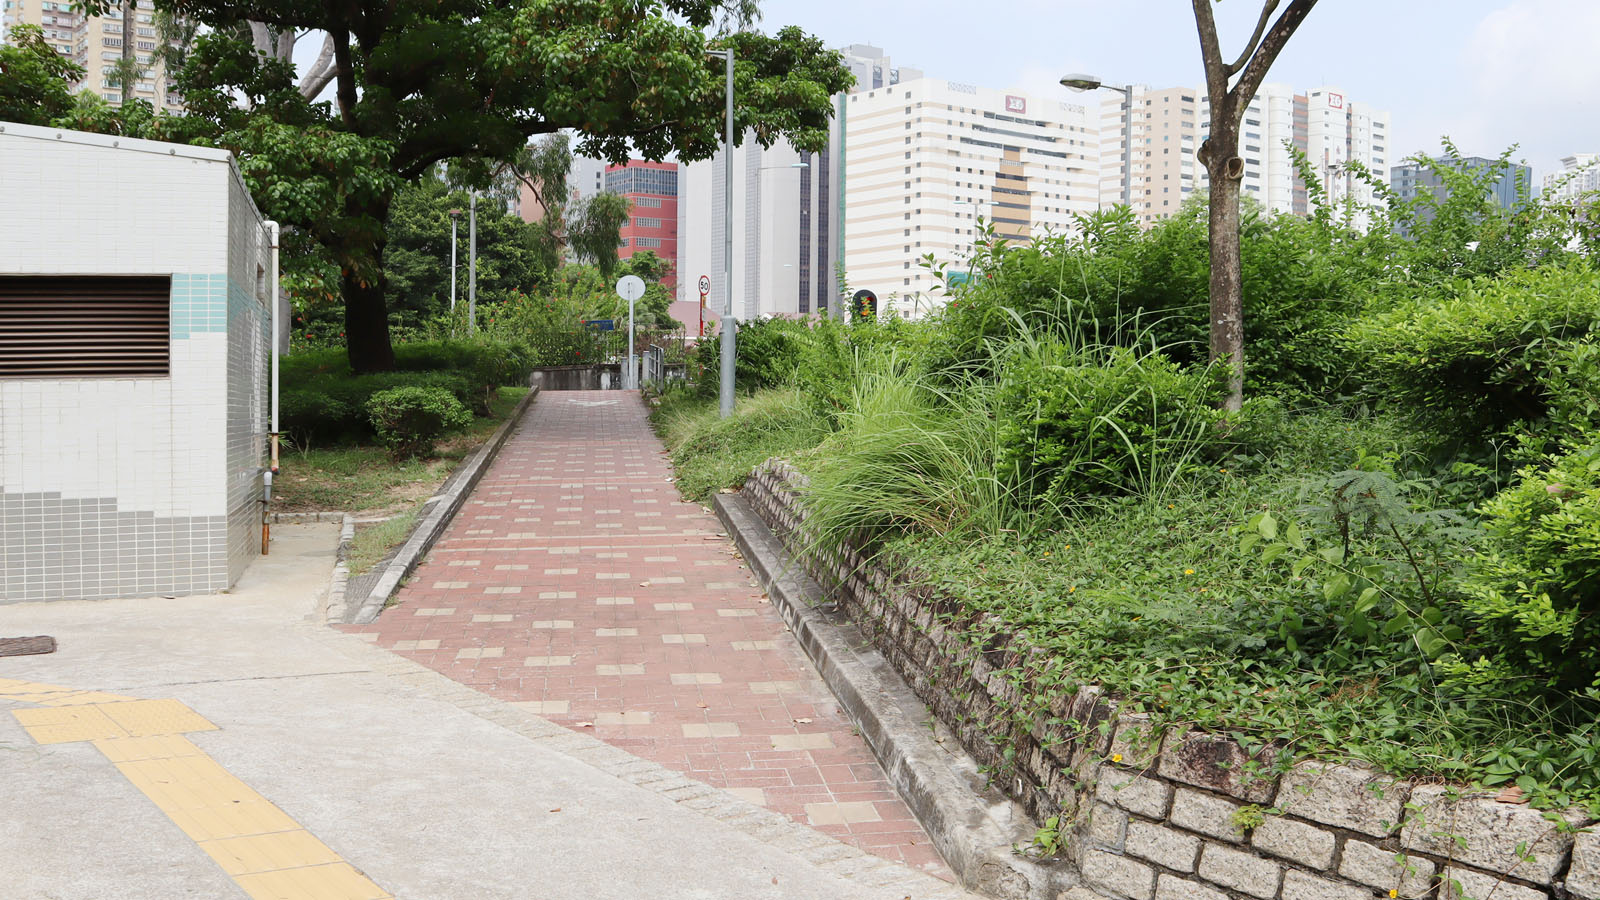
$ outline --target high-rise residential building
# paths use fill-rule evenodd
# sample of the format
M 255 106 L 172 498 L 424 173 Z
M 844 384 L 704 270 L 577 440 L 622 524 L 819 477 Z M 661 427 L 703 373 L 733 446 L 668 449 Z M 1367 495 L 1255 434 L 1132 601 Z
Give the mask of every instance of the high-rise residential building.
M 643 250 L 648 250 L 674 264 L 674 270 L 661 281 L 670 290 L 675 289 L 678 246 L 679 165 L 674 162 L 653 162 L 642 160 L 631 160 L 625 164 L 607 166 L 604 172 L 604 191 L 619 194 L 630 202 L 629 218 L 620 231 L 619 258 L 626 259 Z
M 1146 227 L 1175 213 L 1199 183 L 1200 166 L 1195 156 L 1199 131 L 1200 92 L 1193 88 L 1170 88 L 1156 91 L 1143 86 L 1134 86 L 1132 115 L 1133 159 L 1130 204 L 1139 225 Z M 1120 91 L 1106 91 L 1099 110 L 1100 144 L 1100 202 L 1103 207 L 1123 203 L 1128 170 L 1124 147 L 1128 124 L 1127 94 Z
M 1510 162 L 1502 166 L 1499 160 L 1473 156 L 1460 158 L 1451 163 L 1475 172 L 1487 169 L 1497 170 L 1499 175 L 1489 189 L 1489 198 L 1501 209 L 1514 209 L 1532 197 L 1532 171 L 1529 166 Z M 1412 161 L 1390 168 L 1390 189 L 1401 201 L 1409 201 L 1426 192 L 1441 201 L 1448 196 L 1449 191 L 1441 176 L 1432 168 Z M 1424 206 L 1417 214 L 1424 222 L 1432 218 L 1433 210 Z M 1451 162 L 1447 158 L 1441 157 L 1435 162 Z
M 800 152 L 781 139 L 772 148 L 762 148 L 752 132 L 734 152 L 733 268 L 734 308 L 741 319 L 816 314 L 835 309 L 837 290 L 838 139 L 836 129 L 827 149 L 818 153 Z M 725 295 L 725 157 L 720 149 L 711 159 L 683 166 L 679 210 L 679 300 L 686 315 L 673 314 L 694 329 L 700 275 L 709 277 L 707 322 L 722 311 Z
M 49 44 L 65 57 L 84 67 L 85 75 L 71 87 L 73 91 L 91 91 L 113 105 L 120 105 L 123 95 L 116 67 L 123 53 L 124 25 L 121 8 L 111 7 L 104 15 L 86 16 L 69 0 L 0 0 L 0 40 L 6 40 L 14 24 L 40 25 Z M 145 70 L 133 87 L 133 97 L 150 102 L 157 110 L 182 111 L 182 102 L 166 73 L 163 59 L 158 51 L 162 38 L 152 7 L 146 1 L 133 10 L 132 34 L 134 57 Z
M 1245 110 L 1240 129 L 1239 154 L 1245 165 L 1241 196 L 1250 197 L 1272 213 L 1308 214 L 1309 200 L 1304 181 L 1287 148 L 1293 147 L 1305 155 L 1328 200 L 1336 206 L 1351 197 L 1360 208 L 1377 202 L 1372 186 L 1345 169 L 1348 163 L 1358 163 L 1380 177 L 1388 171 L 1393 152 L 1390 146 L 1391 122 L 1389 113 L 1350 99 L 1340 88 L 1324 86 L 1299 94 L 1285 84 L 1264 83 Z M 1199 144 L 1209 135 L 1210 113 L 1209 99 L 1201 95 L 1198 114 Z M 1195 174 L 1200 187 L 1209 187 L 1208 172 L 1197 164 Z
M 1562 158 L 1562 169 L 1544 176 L 1541 198 L 1548 201 L 1566 200 L 1600 192 L 1600 154 L 1577 154 Z
M 924 77 L 908 79 L 903 71 L 894 85 L 856 91 L 843 99 L 836 127 L 843 133 L 845 267 L 849 288 L 874 290 L 883 309 L 914 317 L 942 303 L 942 286 L 920 262 L 930 252 L 939 262 L 959 264 L 972 253 L 980 219 L 993 224 L 996 233 L 1014 243 L 1025 243 L 1047 232 L 1067 232 L 1074 214 L 1092 211 L 1100 201 L 1100 117 L 1081 104 Z

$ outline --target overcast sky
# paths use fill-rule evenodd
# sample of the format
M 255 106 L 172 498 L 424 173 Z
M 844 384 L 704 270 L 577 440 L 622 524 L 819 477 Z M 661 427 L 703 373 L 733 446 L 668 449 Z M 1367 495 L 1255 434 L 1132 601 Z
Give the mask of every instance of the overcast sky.
M 1322 85 L 1342 87 L 1350 99 L 1391 111 L 1399 156 L 1437 150 L 1440 135 L 1450 135 L 1467 155 L 1495 156 L 1513 143 L 1538 178 L 1558 167 L 1561 156 L 1600 150 L 1600 0 L 1321 0 L 1279 58 L 1267 78 L 1304 90 Z M 1191 6 L 1187 0 L 897 0 L 764 0 L 763 32 L 793 23 L 837 46 L 864 42 L 883 48 L 894 64 L 921 68 L 931 77 L 1067 97 L 1057 80 L 1067 72 L 1088 72 L 1107 79 L 1163 87 L 1202 84 L 1203 76 Z M 1227 0 L 1216 5 L 1225 56 L 1236 56 L 1261 9 L 1261 0 Z

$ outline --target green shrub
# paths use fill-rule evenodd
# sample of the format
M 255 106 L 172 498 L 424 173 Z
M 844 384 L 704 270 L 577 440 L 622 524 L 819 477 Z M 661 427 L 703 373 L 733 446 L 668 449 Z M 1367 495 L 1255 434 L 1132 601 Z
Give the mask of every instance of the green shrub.
M 1455 666 L 1456 677 L 1512 695 L 1525 692 L 1577 693 L 1588 689 L 1600 700 L 1600 443 L 1554 459 L 1546 469 L 1524 469 L 1521 482 L 1498 495 L 1484 507 L 1492 548 L 1472 561 L 1472 573 L 1464 585 L 1463 607 L 1478 623 L 1487 649 L 1481 658 Z
M 302 447 L 320 442 L 369 440 L 374 434 L 366 409 L 369 398 L 377 392 L 405 387 L 441 388 L 479 414 L 487 415 L 494 390 L 500 386 L 525 384 L 532 367 L 531 355 L 522 345 L 492 341 L 425 341 L 395 346 L 396 370 L 362 375 L 351 373 L 345 352 L 340 347 L 303 352 L 283 358 L 281 372 L 280 425 Z
M 828 432 L 827 424 L 795 389 L 771 389 L 758 392 L 738 402 L 733 417 L 720 418 L 715 400 L 698 397 L 683 387 L 667 391 L 653 417 L 674 458 L 680 492 L 687 498 L 704 502 L 721 488 L 738 488 L 754 468 L 773 456 L 787 457 L 815 446 Z
M 396 460 L 430 456 L 437 439 L 448 432 L 464 428 L 472 422 L 472 414 L 458 399 L 446 390 L 435 387 L 401 387 L 373 393 L 366 403 L 366 410 L 380 443 L 387 447 Z
M 1049 497 L 1061 504 L 1079 497 L 1140 492 L 1154 493 L 1167 488 L 1212 436 L 1214 381 L 1205 371 L 1186 371 L 1158 353 L 1116 348 L 1093 354 L 1074 354 L 1057 345 L 1045 345 L 1020 355 L 1005 371 L 997 400 L 999 454 L 997 461 L 1002 477 L 1022 487 L 1028 495 Z
M 785 385 L 794 379 L 803 349 L 810 339 L 810 325 L 806 321 L 782 318 L 773 318 L 739 323 L 735 344 L 735 379 L 739 390 L 748 392 Z M 720 365 L 721 334 L 699 341 L 690 367 L 697 394 L 702 397 L 718 397 Z
M 1380 400 L 1402 404 L 1445 432 L 1466 436 L 1491 436 L 1515 422 L 1537 420 L 1546 414 L 1550 400 L 1542 377 L 1553 355 L 1567 344 L 1594 332 L 1600 320 L 1600 274 L 1584 266 L 1540 268 L 1507 276 L 1460 283 L 1444 297 L 1423 296 L 1369 319 L 1355 321 L 1346 334 L 1345 345 L 1351 359 L 1365 366 L 1368 391 Z

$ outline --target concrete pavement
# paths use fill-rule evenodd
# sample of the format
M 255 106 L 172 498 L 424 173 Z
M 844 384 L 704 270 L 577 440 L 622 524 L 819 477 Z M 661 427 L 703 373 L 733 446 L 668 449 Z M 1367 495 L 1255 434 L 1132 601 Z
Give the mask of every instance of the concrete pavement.
M 0 606 L 0 634 L 54 634 L 61 648 L 50 656 L 0 658 L 0 734 L 0 893 L 9 898 L 72 900 L 257 897 L 546 898 L 958 898 L 966 895 L 942 881 L 870 855 L 795 822 L 503 702 L 320 624 L 337 529 L 327 526 L 277 526 L 273 554 L 258 561 L 228 595 Z M 273 843 L 273 854 L 223 853 L 215 841 L 224 825 L 196 825 L 205 806 L 256 804 L 261 815 L 226 832 Z M 151 741 L 186 763 L 116 762 Z M 29 693 L 26 684 L 116 695 Z M 103 713 L 114 725 L 71 730 Z M 137 707 L 137 700 L 172 700 L 171 705 Z M 66 717 L 79 725 L 39 724 Z

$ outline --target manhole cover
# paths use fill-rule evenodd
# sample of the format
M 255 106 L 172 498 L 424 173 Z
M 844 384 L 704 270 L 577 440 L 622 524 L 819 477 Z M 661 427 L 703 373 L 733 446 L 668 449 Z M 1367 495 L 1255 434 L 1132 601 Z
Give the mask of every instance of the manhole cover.
M 57 646 L 54 638 L 49 636 L 35 636 L 19 638 L 0 638 L 0 657 L 11 656 L 46 654 L 54 652 Z

